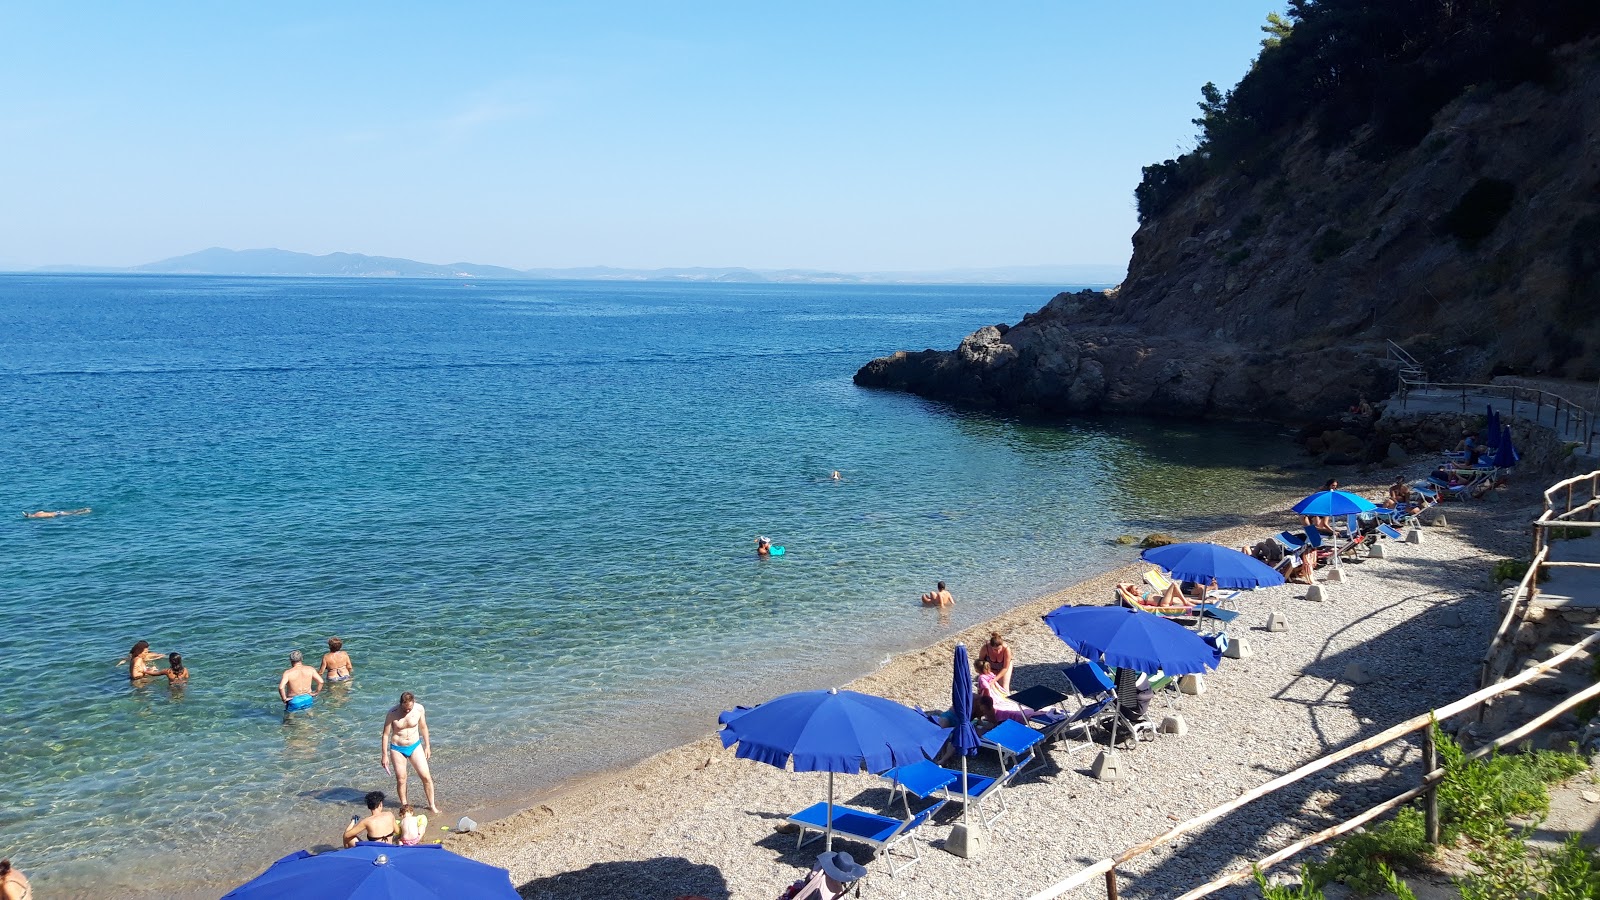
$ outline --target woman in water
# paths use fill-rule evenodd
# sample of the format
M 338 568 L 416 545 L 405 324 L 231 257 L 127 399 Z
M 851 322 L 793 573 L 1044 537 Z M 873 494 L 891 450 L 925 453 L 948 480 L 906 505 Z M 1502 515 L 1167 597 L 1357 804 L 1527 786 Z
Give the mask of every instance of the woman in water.
M 13 867 L 10 859 L 0 859 L 0 897 L 4 900 L 32 900 L 31 885 L 25 875 L 19 870 Z
M 342 640 L 337 637 L 330 637 L 327 642 L 329 652 L 323 656 L 319 672 L 328 683 L 348 681 L 353 675 L 353 663 L 348 653 L 342 650 Z
M 189 681 L 189 670 L 185 667 L 181 655 L 175 652 L 168 654 L 169 668 L 160 674 L 166 675 L 170 685 L 177 686 L 185 684 Z
M 150 664 L 155 661 L 163 658 L 162 654 L 150 650 L 148 641 L 140 640 L 132 648 L 126 661 L 129 666 L 129 678 L 132 680 L 166 673 Z

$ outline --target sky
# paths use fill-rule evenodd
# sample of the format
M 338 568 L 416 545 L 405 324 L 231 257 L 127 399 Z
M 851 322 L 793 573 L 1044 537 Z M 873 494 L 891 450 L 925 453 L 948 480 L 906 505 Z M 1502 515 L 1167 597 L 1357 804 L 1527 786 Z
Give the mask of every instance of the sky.
M 864 271 L 928 271 L 972 267 L 1126 263 L 1137 223 L 1133 195 L 1142 167 L 1193 148 L 1200 85 L 1233 86 L 1257 54 L 1265 17 L 1283 2 L 1163 0 L 1107 5 L 1078 0 L 976 4 L 944 2 L 434 3 L 0 3 L 0 270 L 63 264 L 130 266 L 217 246 L 367 254 L 524 268 L 726 266 Z

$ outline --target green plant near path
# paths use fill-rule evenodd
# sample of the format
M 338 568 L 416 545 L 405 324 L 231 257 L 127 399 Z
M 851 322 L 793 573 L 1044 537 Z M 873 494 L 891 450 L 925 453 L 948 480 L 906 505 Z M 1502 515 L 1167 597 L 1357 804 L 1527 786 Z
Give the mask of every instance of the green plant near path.
M 1262 892 L 1263 900 L 1324 900 L 1324 895 L 1320 888 L 1320 882 L 1315 880 L 1308 866 L 1302 865 L 1300 869 L 1301 880 L 1299 885 L 1293 888 L 1269 884 L 1264 873 L 1258 868 L 1252 867 L 1254 879 Z
M 1600 900 L 1600 876 L 1591 853 L 1574 842 L 1549 860 L 1530 853 L 1523 836 L 1508 828 L 1507 817 L 1543 813 L 1549 807 L 1547 784 L 1559 782 L 1588 768 L 1585 760 L 1573 753 L 1542 751 L 1472 758 L 1435 722 L 1430 726 L 1445 774 L 1438 786 L 1443 842 L 1448 845 L 1466 836 L 1477 872 L 1459 884 L 1464 900 L 1578 900 L 1585 897 Z M 1424 812 L 1413 805 L 1399 810 L 1393 819 L 1349 835 L 1335 845 L 1326 861 L 1302 866 L 1303 882 L 1298 893 L 1282 887 L 1268 888 L 1263 877 L 1256 877 L 1267 900 L 1320 897 L 1322 886 L 1338 880 L 1360 895 L 1392 894 L 1402 900 L 1415 899 L 1394 870 L 1414 868 L 1435 849 L 1426 841 Z
M 1413 868 L 1433 851 L 1426 839 L 1424 814 L 1416 808 L 1406 807 L 1398 811 L 1395 818 L 1348 836 L 1338 843 L 1327 861 L 1305 867 L 1319 886 L 1336 881 L 1344 884 L 1357 894 L 1372 895 L 1388 889 L 1388 880 L 1383 873 L 1384 869 Z

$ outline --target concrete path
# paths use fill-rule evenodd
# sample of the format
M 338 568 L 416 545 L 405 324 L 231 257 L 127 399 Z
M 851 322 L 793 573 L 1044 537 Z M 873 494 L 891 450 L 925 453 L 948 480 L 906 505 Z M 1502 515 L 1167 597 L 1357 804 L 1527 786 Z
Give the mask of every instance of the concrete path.
M 1468 390 L 1436 388 L 1411 390 L 1402 398 L 1398 395 L 1388 402 L 1408 411 L 1423 412 L 1450 412 L 1483 415 L 1491 404 L 1501 417 L 1511 416 L 1549 428 L 1566 440 L 1584 443 L 1589 441 L 1586 425 L 1587 420 L 1581 411 L 1574 412 L 1563 403 L 1559 408 L 1549 403 L 1540 404 L 1527 399 L 1511 400 L 1514 388 L 1507 386 L 1486 389 Z M 1586 448 L 1581 446 L 1577 455 L 1593 458 L 1600 453 L 1600 435 Z M 1520 389 L 1524 395 L 1529 389 Z
M 1548 570 L 1550 574 L 1548 580 L 1538 584 L 1538 592 L 1533 601 L 1533 606 L 1569 609 L 1600 609 L 1600 568 L 1584 569 L 1555 567 Z M 1580 562 L 1600 564 L 1600 533 L 1586 538 L 1555 540 L 1549 544 L 1549 560 L 1553 562 Z

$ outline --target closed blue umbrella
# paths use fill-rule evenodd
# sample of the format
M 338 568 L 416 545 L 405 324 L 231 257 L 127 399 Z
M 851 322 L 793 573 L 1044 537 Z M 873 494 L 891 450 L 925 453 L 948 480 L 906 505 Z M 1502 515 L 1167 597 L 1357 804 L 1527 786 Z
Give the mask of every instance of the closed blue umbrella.
M 1120 607 L 1068 605 L 1043 616 L 1044 623 L 1064 642 L 1087 659 L 1102 660 L 1109 666 L 1132 669 L 1152 675 L 1159 671 L 1174 675 L 1200 673 L 1220 664 L 1220 651 L 1188 630 L 1159 616 Z
M 1494 466 L 1498 468 L 1509 468 L 1513 466 L 1520 460 L 1520 456 L 1515 449 L 1512 440 L 1509 425 L 1505 425 L 1501 433 L 1499 443 L 1493 461 Z
M 784 768 L 792 764 L 794 771 L 827 771 L 829 776 L 826 848 L 831 851 L 834 772 L 881 772 L 900 765 L 934 757 L 946 739 L 946 730 L 930 722 L 923 714 L 890 700 L 856 692 L 833 689 L 789 693 L 749 709 L 730 710 L 718 716 L 723 728 L 719 735 L 725 747 L 737 746 L 736 756 Z
M 967 650 L 964 644 L 957 644 L 954 653 L 954 671 L 952 685 L 952 712 L 955 722 L 948 741 L 961 754 L 962 796 L 968 796 L 968 777 L 967 758 L 976 754 L 979 748 L 979 737 L 973 722 L 973 702 L 972 671 Z M 967 807 L 971 804 L 963 803 L 962 812 L 963 823 L 967 821 Z
M 1485 439 L 1486 447 L 1492 448 L 1497 446 L 1501 432 L 1501 420 L 1490 404 L 1486 418 Z
M 483 898 L 487 900 L 519 900 L 507 870 L 468 859 L 436 845 L 401 846 L 363 842 L 352 848 L 314 854 L 303 850 L 280 859 L 258 877 L 226 894 L 223 900 L 413 900 L 448 900 L 462 897 Z
M 1168 571 L 1174 580 L 1206 584 L 1214 579 L 1219 587 L 1234 590 L 1250 590 L 1260 587 L 1270 587 L 1285 584 L 1285 579 L 1277 571 L 1252 557 L 1237 550 L 1210 543 L 1178 543 L 1147 549 L 1141 553 L 1141 558 Z

